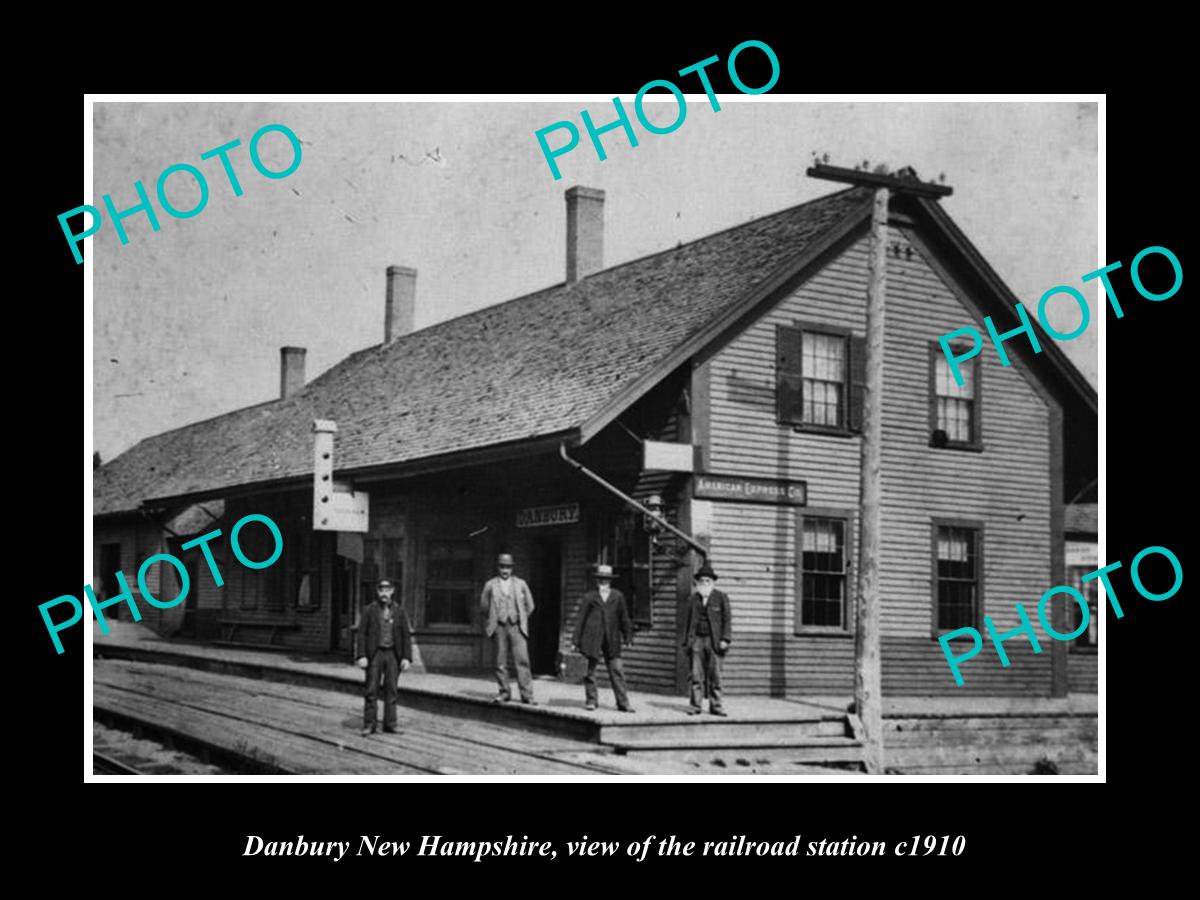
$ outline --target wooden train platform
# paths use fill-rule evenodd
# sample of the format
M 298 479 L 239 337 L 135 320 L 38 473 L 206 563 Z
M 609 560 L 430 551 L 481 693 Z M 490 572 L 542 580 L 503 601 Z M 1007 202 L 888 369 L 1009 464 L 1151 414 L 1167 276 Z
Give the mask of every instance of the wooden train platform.
M 124 727 L 156 728 L 186 746 L 191 742 L 242 770 L 304 773 L 373 774 L 486 774 L 497 771 L 538 776 L 582 776 L 600 774 L 828 774 L 831 768 L 860 772 L 862 752 L 848 698 L 729 697 L 729 717 L 688 716 L 685 697 L 631 693 L 636 714 L 619 713 L 602 687 L 600 710 L 584 711 L 582 686 L 544 677 L 534 681 L 538 706 L 493 703 L 495 684 L 485 676 L 406 672 L 401 678 L 399 696 L 402 734 L 360 737 L 362 671 L 348 662 L 279 652 L 164 640 L 136 624 L 114 623 L 111 635 L 94 634 L 94 700 L 97 718 Z M 1080 695 L 1061 699 L 888 698 L 885 703 L 887 765 L 894 773 L 1026 773 L 1095 773 L 1096 696 Z
M 400 711 L 398 732 L 360 736 L 362 702 L 339 692 L 238 676 L 215 674 L 177 666 L 107 659 L 94 662 L 94 715 L 103 722 L 155 736 L 200 753 L 234 771 L 259 774 L 433 775 L 518 775 L 559 777 L 649 773 L 647 766 L 633 764 L 591 742 L 470 721 L 407 708 Z

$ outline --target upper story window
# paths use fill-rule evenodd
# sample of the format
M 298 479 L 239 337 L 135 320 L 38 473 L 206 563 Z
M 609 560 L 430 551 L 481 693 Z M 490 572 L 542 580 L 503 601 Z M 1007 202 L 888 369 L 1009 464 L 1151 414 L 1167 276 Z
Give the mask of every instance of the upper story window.
M 802 423 L 840 427 L 844 421 L 846 337 L 813 332 L 802 332 Z
M 930 346 L 930 446 L 942 448 L 982 450 L 980 413 L 981 387 L 979 357 L 959 362 L 958 367 L 964 384 L 958 385 L 948 360 L 936 340 Z
M 809 430 L 830 433 L 847 433 L 861 431 L 865 355 L 864 340 L 852 335 L 847 329 L 815 323 L 798 323 L 793 326 L 778 325 L 776 333 L 777 388 L 776 393 L 778 423 L 792 426 L 797 430 Z

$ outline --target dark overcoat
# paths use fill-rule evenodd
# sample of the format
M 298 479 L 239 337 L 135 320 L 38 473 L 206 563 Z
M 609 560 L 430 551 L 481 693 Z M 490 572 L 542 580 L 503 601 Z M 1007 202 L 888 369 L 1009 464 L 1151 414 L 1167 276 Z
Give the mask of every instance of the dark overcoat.
M 623 595 L 616 589 L 611 589 L 607 603 L 601 600 L 598 590 L 592 589 L 584 595 L 574 634 L 573 642 L 587 658 L 598 659 L 604 655 L 605 641 L 607 637 L 608 656 L 617 658 L 621 656 L 622 638 L 626 643 L 633 640 L 633 624 L 629 615 Z
M 719 650 L 720 641 L 732 641 L 732 627 L 730 603 L 729 598 L 720 590 L 714 587 L 710 594 L 707 607 L 704 606 L 699 593 L 694 591 L 688 603 L 682 636 L 682 645 L 685 650 L 690 648 L 692 640 L 695 636 L 700 616 L 707 615 L 710 626 L 711 640 L 713 648 Z
M 362 629 L 364 654 L 369 660 L 373 657 L 381 642 L 384 626 L 382 606 L 379 601 L 373 601 L 363 611 Z M 400 603 L 393 601 L 391 605 L 393 609 L 393 648 L 398 659 L 412 660 L 412 649 L 411 628 L 404 608 Z

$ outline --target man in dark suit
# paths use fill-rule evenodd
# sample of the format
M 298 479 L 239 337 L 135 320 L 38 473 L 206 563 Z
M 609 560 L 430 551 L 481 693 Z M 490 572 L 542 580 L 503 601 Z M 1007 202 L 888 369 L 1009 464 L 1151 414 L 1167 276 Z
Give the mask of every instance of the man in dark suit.
M 573 648 L 584 655 L 589 662 L 584 680 L 586 704 L 584 709 L 593 710 L 597 708 L 598 698 L 595 674 L 599 659 L 603 656 L 612 686 L 618 709 L 624 712 L 635 712 L 628 699 L 621 657 L 621 647 L 632 645 L 633 627 L 622 593 L 611 587 L 613 571 L 609 565 L 597 565 L 595 573 L 597 587 L 584 595 L 573 639 Z
M 725 593 L 714 587 L 718 576 L 706 562 L 696 573 L 697 588 L 691 595 L 686 611 L 683 633 L 683 650 L 690 654 L 690 715 L 702 713 L 702 697 L 708 695 L 710 713 L 719 716 L 726 716 L 721 699 L 721 671 L 723 659 L 731 643 L 732 631 L 730 601 Z
M 384 689 L 384 731 L 396 732 L 396 704 L 399 673 L 410 668 L 412 657 L 411 628 L 402 605 L 393 602 L 395 584 L 387 578 L 379 580 L 377 587 L 378 602 L 369 604 L 364 610 L 361 630 L 364 655 L 357 660 L 359 667 L 366 670 L 366 683 L 364 713 L 363 736 L 376 733 L 378 690 L 382 678 Z

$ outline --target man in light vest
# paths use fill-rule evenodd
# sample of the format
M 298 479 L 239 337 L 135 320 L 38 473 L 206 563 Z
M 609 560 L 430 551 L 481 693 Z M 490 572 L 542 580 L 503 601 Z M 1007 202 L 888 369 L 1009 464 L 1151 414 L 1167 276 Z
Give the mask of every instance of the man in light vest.
M 494 640 L 496 663 L 496 677 L 500 691 L 493 702 L 501 703 L 511 701 L 511 691 L 508 671 L 508 660 L 510 651 L 517 670 L 517 678 L 522 704 L 534 705 L 532 677 L 527 641 L 529 632 L 528 620 L 534 609 L 534 602 L 528 586 L 524 580 L 514 575 L 514 559 L 509 553 L 501 553 L 497 559 L 497 575 L 485 584 L 481 597 L 481 607 L 486 625 L 486 635 Z

